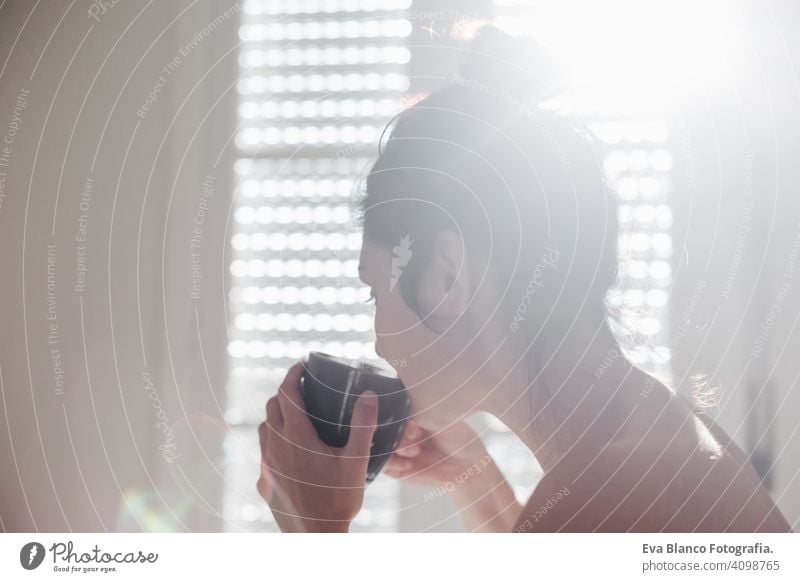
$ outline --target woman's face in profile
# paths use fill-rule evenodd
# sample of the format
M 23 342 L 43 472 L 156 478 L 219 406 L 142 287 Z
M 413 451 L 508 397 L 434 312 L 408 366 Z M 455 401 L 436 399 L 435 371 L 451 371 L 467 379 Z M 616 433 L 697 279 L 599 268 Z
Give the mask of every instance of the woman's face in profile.
M 375 302 L 374 325 L 376 336 L 375 352 L 390 364 L 407 387 L 412 401 L 412 413 L 423 427 L 431 429 L 442 428 L 470 413 L 474 404 L 469 394 L 467 378 L 475 376 L 465 362 L 470 360 L 469 346 L 470 338 L 437 313 L 433 289 L 436 276 L 428 271 L 422 282 L 415 282 L 418 302 L 427 315 L 424 321 L 405 301 L 399 283 L 404 275 L 403 268 L 409 261 L 397 247 L 393 250 L 370 241 L 365 236 L 362 246 L 359 269 L 361 281 L 369 287 Z M 412 241 L 409 251 L 414 252 Z

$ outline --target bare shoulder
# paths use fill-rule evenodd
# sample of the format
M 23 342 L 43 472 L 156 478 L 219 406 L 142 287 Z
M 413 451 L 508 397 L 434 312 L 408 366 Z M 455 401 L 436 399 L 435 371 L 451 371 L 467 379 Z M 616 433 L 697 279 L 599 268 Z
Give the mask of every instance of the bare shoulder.
M 741 532 L 792 531 L 740 451 L 728 452 L 708 442 L 698 444 L 695 439 L 687 437 L 678 440 L 638 443 L 616 443 L 592 453 L 575 453 L 543 477 L 533 493 L 514 528 L 515 532 L 654 532 L 737 531 Z M 713 436 L 724 436 L 717 428 Z

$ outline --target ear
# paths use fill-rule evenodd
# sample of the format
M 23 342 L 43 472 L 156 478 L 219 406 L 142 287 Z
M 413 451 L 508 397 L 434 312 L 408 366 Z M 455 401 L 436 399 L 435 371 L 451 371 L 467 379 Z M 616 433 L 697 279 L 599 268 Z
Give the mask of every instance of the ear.
M 463 239 L 453 230 L 445 230 L 437 235 L 433 244 L 429 261 L 421 276 L 418 291 L 418 303 L 431 320 L 447 326 L 465 312 L 469 304 L 471 295 L 471 283 Z

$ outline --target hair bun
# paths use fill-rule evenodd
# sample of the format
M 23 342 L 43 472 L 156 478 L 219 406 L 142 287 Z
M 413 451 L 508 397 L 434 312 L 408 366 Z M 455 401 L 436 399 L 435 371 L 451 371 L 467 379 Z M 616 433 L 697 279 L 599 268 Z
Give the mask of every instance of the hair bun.
M 489 90 L 493 92 L 504 92 L 513 97 L 525 101 L 540 102 L 551 98 L 563 92 L 567 88 L 566 69 L 564 62 L 549 48 L 530 37 L 509 35 L 496 27 L 491 25 L 481 27 L 470 43 L 460 62 L 459 72 L 462 79 L 472 83 L 479 89 Z

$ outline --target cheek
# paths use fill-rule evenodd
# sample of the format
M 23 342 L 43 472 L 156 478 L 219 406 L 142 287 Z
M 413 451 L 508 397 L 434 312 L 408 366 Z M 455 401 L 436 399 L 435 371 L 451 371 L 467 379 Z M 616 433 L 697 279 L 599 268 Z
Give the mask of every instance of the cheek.
M 450 424 L 451 404 L 448 396 L 452 383 L 441 372 L 445 363 L 448 359 L 448 350 L 442 350 L 438 335 L 431 331 L 405 303 L 402 299 L 382 301 L 379 299 L 380 306 L 376 306 L 375 316 L 376 346 L 380 354 L 396 372 L 407 388 L 411 401 L 411 415 L 426 426 L 439 430 Z
M 436 345 L 436 335 L 431 332 L 401 298 L 399 301 L 386 301 L 376 308 L 375 323 L 377 348 L 381 355 L 396 372 L 409 390 L 414 410 L 426 410 L 431 404 L 430 399 L 438 399 L 443 378 L 435 373 L 441 369 L 439 350 L 431 347 Z
M 422 326 L 418 317 L 405 303 L 399 293 L 391 293 L 387 296 L 380 298 L 375 313 L 375 327 L 377 347 L 382 357 L 392 363 L 405 361 L 408 365 L 410 356 L 423 346 L 419 331 Z
M 375 327 L 377 350 L 382 357 L 394 366 L 394 362 L 401 359 L 403 355 L 405 343 L 403 339 L 404 336 L 403 329 L 398 320 L 396 311 L 390 306 L 383 305 L 376 307 L 375 316 Z

